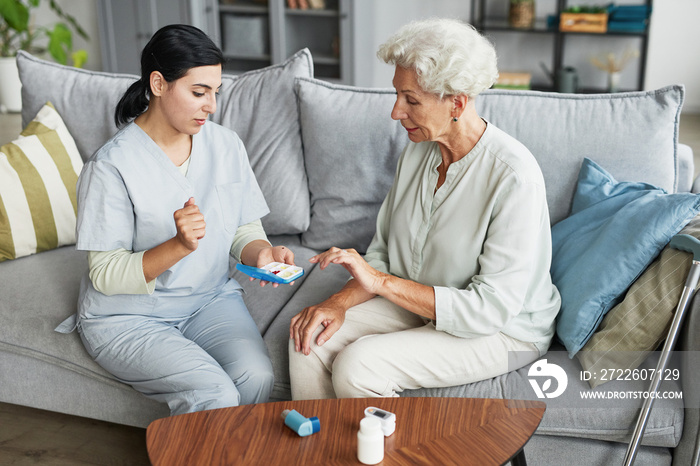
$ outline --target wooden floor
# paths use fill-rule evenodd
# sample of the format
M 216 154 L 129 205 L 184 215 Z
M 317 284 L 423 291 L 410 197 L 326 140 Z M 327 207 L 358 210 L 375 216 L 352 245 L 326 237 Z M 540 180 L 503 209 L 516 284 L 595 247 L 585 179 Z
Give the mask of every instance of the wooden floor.
M 40 465 L 63 466 L 82 465 L 127 466 L 149 465 L 146 447 L 146 430 L 18 406 L 0 403 L 0 464 L 4 466 L 13 465 Z
M 22 407 L 0 403 L 0 465 L 50 465 L 54 466 L 83 465 L 149 465 L 145 441 L 145 429 L 140 429 Z M 680 142 L 690 145 L 694 149 L 696 174 L 700 172 L 700 115 L 682 115 L 679 133 Z M 0 114 L 0 145 L 13 140 L 21 129 L 20 116 L 16 114 Z

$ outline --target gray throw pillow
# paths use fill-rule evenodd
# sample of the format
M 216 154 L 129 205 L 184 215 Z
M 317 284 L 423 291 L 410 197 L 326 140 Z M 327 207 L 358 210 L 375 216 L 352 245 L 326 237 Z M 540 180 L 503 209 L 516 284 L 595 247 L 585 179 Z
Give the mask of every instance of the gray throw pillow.
M 17 60 L 22 88 L 22 126 L 26 126 L 47 102 L 51 102 L 61 116 L 74 140 L 84 162 L 113 135 L 118 131 L 114 121 L 114 111 L 119 100 L 126 90 L 138 77 L 133 75 L 89 71 L 61 65 L 37 58 L 21 50 L 17 56 Z
M 302 236 L 302 244 L 313 249 L 326 249 L 333 246 L 344 248 L 350 247 L 365 252 L 375 232 L 377 213 L 392 183 L 398 158 L 408 141 L 405 130 L 390 116 L 396 97 L 394 89 L 368 89 L 332 84 L 319 80 L 298 78 L 296 82 L 305 158 L 311 197 L 311 222 L 309 228 Z
M 309 226 L 310 206 L 308 185 L 304 164 L 297 104 L 294 92 L 294 78 L 299 77 L 313 77 L 312 57 L 308 49 L 303 49 L 282 63 L 235 76 L 223 75 L 217 112 L 212 116 L 212 120 L 235 131 L 241 138 L 246 148 L 251 165 L 271 212 L 261 220 L 265 230 L 270 235 L 303 233 Z

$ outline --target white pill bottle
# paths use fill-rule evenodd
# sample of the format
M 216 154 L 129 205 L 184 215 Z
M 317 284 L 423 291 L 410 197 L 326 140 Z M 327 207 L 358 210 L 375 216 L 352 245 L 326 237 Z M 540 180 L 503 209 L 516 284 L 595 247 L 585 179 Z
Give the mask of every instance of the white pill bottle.
M 384 456 L 384 434 L 381 427 L 381 423 L 378 419 L 370 417 L 365 417 L 360 422 L 360 428 L 357 435 L 358 439 L 358 449 L 357 456 L 359 461 L 364 464 L 371 465 L 377 464 L 383 460 Z

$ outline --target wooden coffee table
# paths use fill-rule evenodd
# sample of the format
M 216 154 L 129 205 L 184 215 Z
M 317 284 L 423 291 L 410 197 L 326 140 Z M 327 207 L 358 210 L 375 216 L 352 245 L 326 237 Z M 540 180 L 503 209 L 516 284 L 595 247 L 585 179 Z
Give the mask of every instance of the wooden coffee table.
M 537 428 L 545 411 L 545 403 L 537 401 L 457 398 L 420 398 L 404 397 L 275 402 L 206 411 L 174 416 L 154 421 L 147 429 L 147 445 L 149 457 L 154 465 L 230 465 L 239 464 L 266 465 L 361 464 L 357 459 L 357 432 L 366 407 L 373 406 L 395 413 L 397 418 L 395 433 L 385 439 L 385 456 L 382 465 L 431 464 L 489 465 L 505 463 L 512 459 L 515 464 L 525 464 L 522 449 Z M 321 426 L 320 432 L 303 438 L 284 425 L 281 414 L 284 409 L 294 409 L 306 417 L 318 416 Z

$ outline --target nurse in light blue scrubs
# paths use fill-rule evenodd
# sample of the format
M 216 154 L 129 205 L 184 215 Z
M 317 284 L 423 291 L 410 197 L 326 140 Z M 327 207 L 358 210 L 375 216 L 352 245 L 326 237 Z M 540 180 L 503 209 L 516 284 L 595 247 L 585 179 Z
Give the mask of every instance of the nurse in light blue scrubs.
M 77 249 L 89 251 L 90 272 L 82 281 L 77 319 L 65 321 L 57 330 L 66 332 L 77 326 L 87 351 L 105 370 L 149 397 L 167 403 L 174 414 L 267 401 L 273 385 L 273 371 L 264 342 L 241 297 L 240 285 L 229 277 L 229 254 L 244 264 L 260 267 L 272 261 L 294 264 L 293 251 L 269 244 L 259 219 L 270 212 L 250 167 L 244 145 L 235 133 L 207 120 L 216 111 L 216 95 L 221 85 L 223 54 L 203 32 L 191 26 L 171 25 L 159 30 L 145 47 L 141 59 L 142 77 L 124 93 L 114 116 L 121 130 L 88 160 L 78 180 Z

